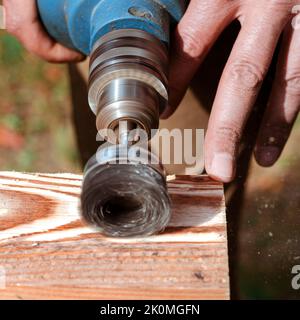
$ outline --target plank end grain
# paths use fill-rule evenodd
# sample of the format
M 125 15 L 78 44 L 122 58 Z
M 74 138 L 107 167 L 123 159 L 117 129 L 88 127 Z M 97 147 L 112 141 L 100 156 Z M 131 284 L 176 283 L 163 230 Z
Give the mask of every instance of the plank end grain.
M 225 207 L 223 188 L 222 184 L 211 180 L 206 176 L 175 176 L 167 182 L 172 202 L 172 218 L 170 224 L 162 234 L 145 238 L 131 239 L 114 239 L 105 237 L 83 224 L 79 214 L 79 197 L 82 177 L 78 175 L 64 174 L 27 174 L 12 172 L 0 172 L 0 266 L 5 283 L 0 288 L 0 299 L 229 299 L 229 282 Z

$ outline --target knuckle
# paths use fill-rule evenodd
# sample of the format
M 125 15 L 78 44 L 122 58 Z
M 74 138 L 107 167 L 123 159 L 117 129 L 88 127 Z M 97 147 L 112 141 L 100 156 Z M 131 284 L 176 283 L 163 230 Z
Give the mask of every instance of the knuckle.
M 292 5 L 293 3 L 293 1 L 287 0 L 267 0 L 267 1 L 269 5 L 277 8 L 280 7 L 288 7 Z
M 261 84 L 264 78 L 264 73 L 255 63 L 248 61 L 239 61 L 229 65 L 229 74 L 230 78 L 238 88 L 239 88 L 247 90 L 254 90 L 260 87 Z
M 201 37 L 199 37 L 192 31 L 187 29 L 181 31 L 180 36 L 182 44 L 182 51 L 183 53 L 191 58 L 198 58 L 202 53 L 207 51 L 207 46 L 203 40 L 199 42 L 199 38 L 201 39 Z
M 296 72 L 290 75 L 291 76 L 286 77 L 281 85 L 283 85 L 287 93 L 295 95 L 300 95 L 300 72 Z
M 292 5 L 292 2 L 295 0 L 264 0 L 262 1 L 261 1 L 266 9 L 276 10 L 279 9 L 286 9 Z

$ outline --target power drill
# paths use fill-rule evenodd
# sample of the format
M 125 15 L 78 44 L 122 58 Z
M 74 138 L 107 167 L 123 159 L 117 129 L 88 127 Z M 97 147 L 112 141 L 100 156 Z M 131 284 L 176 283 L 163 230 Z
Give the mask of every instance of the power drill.
M 115 237 L 131 237 L 151 235 L 162 231 L 168 223 L 171 215 L 169 198 L 166 183 L 166 175 L 163 167 L 157 160 L 150 164 L 141 162 L 140 152 L 147 158 L 154 158 L 148 149 L 127 148 L 135 144 L 135 139 L 129 140 L 130 131 L 144 130 L 149 140 L 152 129 L 157 129 L 159 125 L 159 117 L 166 107 L 168 100 L 168 52 L 170 31 L 182 17 L 186 7 L 186 1 L 181 0 L 37 0 L 41 21 L 51 36 L 64 45 L 81 52 L 90 57 L 88 92 L 89 105 L 96 116 L 96 125 L 99 132 L 109 128 L 118 138 L 115 145 L 109 144 L 104 147 L 87 163 L 82 187 L 81 204 L 83 218 L 90 224 L 95 226 L 104 234 Z

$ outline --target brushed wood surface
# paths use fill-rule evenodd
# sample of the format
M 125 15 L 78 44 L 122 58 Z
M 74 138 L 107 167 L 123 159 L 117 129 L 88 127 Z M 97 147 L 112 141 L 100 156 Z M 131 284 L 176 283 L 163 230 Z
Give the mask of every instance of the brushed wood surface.
M 162 234 L 146 238 L 130 239 L 114 239 L 105 237 L 81 222 L 79 212 L 79 196 L 82 176 L 69 174 L 25 174 L 13 172 L 0 172 L 0 299 L 166 299 L 229 299 L 228 261 L 224 196 L 222 184 L 211 180 L 206 176 L 177 176 L 169 179 L 168 186 L 172 201 L 172 218 L 170 224 Z

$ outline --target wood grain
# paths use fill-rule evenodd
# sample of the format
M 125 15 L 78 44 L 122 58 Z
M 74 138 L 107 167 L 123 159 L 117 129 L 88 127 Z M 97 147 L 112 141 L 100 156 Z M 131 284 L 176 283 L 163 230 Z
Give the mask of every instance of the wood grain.
M 81 176 L 66 174 L 24 174 L 12 172 L 0 172 L 0 278 L 6 278 L 2 290 L 0 280 L 0 299 L 186 299 L 229 299 L 229 288 L 226 225 L 223 186 L 205 176 L 177 176 L 168 183 L 173 209 L 171 222 L 163 234 L 146 238 L 132 239 L 118 239 L 106 238 L 81 222 L 79 214 L 79 198 L 81 182 Z

